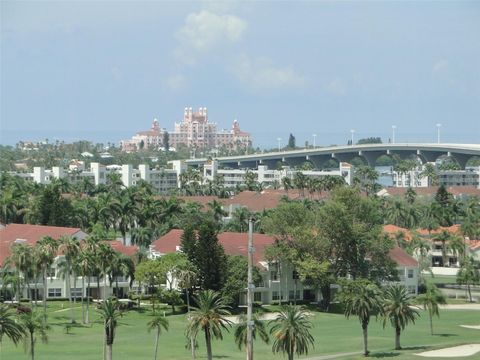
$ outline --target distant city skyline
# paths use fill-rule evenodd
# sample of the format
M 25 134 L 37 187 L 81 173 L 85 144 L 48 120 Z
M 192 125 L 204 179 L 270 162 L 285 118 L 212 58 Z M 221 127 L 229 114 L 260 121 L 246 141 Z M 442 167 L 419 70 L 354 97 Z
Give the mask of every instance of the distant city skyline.
M 173 122 L 181 120 L 180 108 L 208 106 L 211 121 L 218 123 L 219 128 L 229 128 L 233 119 L 238 119 L 243 130 L 251 133 L 254 147 L 277 148 L 279 138 L 286 144 L 290 133 L 295 135 L 298 147 L 315 140 L 316 145 L 346 144 L 354 130 L 354 139 L 379 136 L 386 142 L 395 134 L 395 142 L 437 142 L 437 124 L 441 124 L 441 141 L 452 143 L 480 143 L 480 2 L 246 2 L 224 1 L 166 2 L 25 2 L 3 1 L 0 5 L 0 143 L 13 145 L 20 140 L 84 140 L 115 144 L 137 132 L 149 128 L 154 117 L 170 131 Z

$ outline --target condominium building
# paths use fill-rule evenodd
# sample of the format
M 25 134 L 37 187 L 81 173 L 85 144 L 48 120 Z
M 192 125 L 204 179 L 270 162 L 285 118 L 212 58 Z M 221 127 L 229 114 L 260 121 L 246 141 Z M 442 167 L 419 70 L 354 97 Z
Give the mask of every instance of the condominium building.
M 221 130 L 217 129 L 217 124 L 208 120 L 208 111 L 206 107 L 200 107 L 198 111 L 194 111 L 191 107 L 184 109 L 184 113 L 182 121 L 174 124 L 174 131 L 168 132 L 165 128 L 161 128 L 157 119 L 154 119 L 150 130 L 139 132 L 130 139 L 121 141 L 121 146 L 124 151 L 135 151 L 144 147 L 150 147 L 161 148 L 165 146 L 164 142 L 167 132 L 168 136 L 169 145 L 176 148 L 181 144 L 192 148 L 211 149 L 218 147 L 225 147 L 231 149 L 246 148 L 251 145 L 251 141 L 250 134 L 241 130 L 238 121 L 234 120 L 230 130 L 223 129 Z
M 480 187 L 480 167 L 466 167 L 466 170 L 437 170 L 438 182 L 439 185 L 450 186 L 471 186 Z M 427 187 L 433 182 L 426 176 L 422 176 L 422 174 L 425 169 L 425 165 L 420 165 L 409 171 L 405 172 L 400 172 L 392 171 L 393 187 Z

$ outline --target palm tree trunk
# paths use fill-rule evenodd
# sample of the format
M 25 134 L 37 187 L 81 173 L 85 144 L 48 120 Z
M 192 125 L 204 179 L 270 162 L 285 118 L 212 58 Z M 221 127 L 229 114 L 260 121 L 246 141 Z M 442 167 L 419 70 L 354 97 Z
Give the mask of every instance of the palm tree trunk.
M 208 360 L 212 360 L 213 357 L 212 356 L 211 339 L 210 332 L 208 328 L 206 326 L 205 331 L 205 337 L 207 352 L 207 358 Z
M 471 284 L 467 283 L 467 287 L 469 299 L 469 302 L 473 302 L 472 300 L 471 289 L 470 285 Z
M 100 274 L 97 274 L 96 281 L 97 279 L 97 294 L 96 299 L 97 301 L 100 300 Z
M 68 297 L 70 309 L 71 323 L 74 323 L 73 316 L 73 311 L 71 295 L 70 276 L 70 262 L 69 260 L 65 263 L 67 263 L 66 275 L 65 280 L 66 278 L 66 294 Z
M 401 328 L 398 326 L 396 326 L 395 331 L 395 350 L 399 350 L 401 349 L 400 340 Z
M 158 359 L 157 358 L 158 346 L 160 331 L 160 328 L 158 325 L 157 329 L 155 345 L 154 360 Z
M 85 324 L 85 309 L 84 305 L 85 283 L 85 278 L 86 277 L 82 276 L 82 286 L 81 297 L 82 315 L 82 323 Z
M 35 343 L 34 339 L 33 334 L 34 333 L 30 332 L 30 347 L 31 359 L 34 360 L 34 347 Z
M 107 276 L 106 271 L 104 268 L 104 272 L 103 283 L 104 281 L 103 288 L 103 299 L 105 302 L 106 298 L 106 286 Z
M 43 301 L 44 313 L 44 321 L 46 324 L 47 312 L 47 269 L 48 268 L 44 267 L 43 275 L 44 287 L 44 297 Z
M 364 348 L 364 356 L 368 356 L 369 355 L 368 346 L 368 325 L 362 325 L 363 332 Z
M 106 348 L 106 360 L 112 360 L 113 346 L 111 345 L 107 345 Z
M 90 288 L 90 277 L 89 275 L 87 280 L 87 284 L 86 305 L 86 324 L 90 323 L 89 322 L 89 306 Z
M 430 325 L 431 335 L 433 335 L 433 326 L 432 315 L 432 311 L 433 310 L 429 309 L 429 317 Z
M 77 275 L 73 270 L 74 285 L 73 285 L 75 290 L 76 288 L 77 283 L 77 279 L 76 275 Z M 72 310 L 72 323 L 76 323 L 75 316 L 73 309 Z M 76 305 L 76 297 L 74 297 L 73 300 L 74 305 L 73 306 L 75 309 Z
M 194 336 L 191 335 L 190 338 L 190 343 L 192 355 L 192 359 L 195 360 L 196 356 L 195 349 L 195 341 Z M 188 289 L 185 289 L 186 291 L 187 308 L 187 312 L 190 313 L 190 305 L 189 294 Z

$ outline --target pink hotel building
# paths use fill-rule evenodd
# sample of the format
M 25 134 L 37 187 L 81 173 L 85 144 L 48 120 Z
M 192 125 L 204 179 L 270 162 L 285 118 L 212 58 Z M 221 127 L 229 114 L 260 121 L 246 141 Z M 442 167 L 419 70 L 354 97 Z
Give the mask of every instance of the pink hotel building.
M 185 108 L 184 113 L 183 121 L 175 124 L 173 132 L 169 132 L 169 145 L 176 148 L 179 144 L 183 144 L 189 147 L 204 148 L 212 148 L 224 146 L 231 149 L 244 148 L 251 145 L 251 139 L 249 133 L 241 131 L 238 121 L 234 120 L 230 130 L 217 130 L 217 124 L 208 121 L 208 112 L 206 107 L 201 107 L 196 112 L 189 108 Z M 139 132 L 130 139 L 121 141 L 121 146 L 124 151 L 135 151 L 139 149 L 143 140 L 144 147 L 163 147 L 164 134 L 168 131 L 164 128 L 160 128 L 158 121 L 154 119 L 150 130 Z

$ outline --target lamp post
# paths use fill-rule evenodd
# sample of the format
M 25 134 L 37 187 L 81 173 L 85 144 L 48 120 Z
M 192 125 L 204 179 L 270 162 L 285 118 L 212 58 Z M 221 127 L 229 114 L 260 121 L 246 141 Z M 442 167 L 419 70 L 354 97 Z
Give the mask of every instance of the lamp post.
M 253 360 L 253 330 L 254 326 L 253 317 L 253 292 L 255 287 L 253 281 L 252 268 L 253 270 L 253 254 L 255 250 L 253 246 L 253 230 L 254 218 L 250 218 L 249 221 L 248 244 L 248 273 L 247 296 L 247 360 Z
M 350 130 L 351 134 L 351 144 L 353 147 L 354 143 L 354 134 L 355 130 L 353 129 Z
M 314 134 L 313 135 L 313 147 L 315 150 L 316 146 L 316 136 L 318 135 Z
M 392 125 L 392 143 L 395 144 L 395 135 L 396 125 Z
M 278 149 L 279 153 L 281 149 L 281 141 L 282 139 L 281 138 L 277 138 L 278 144 Z
M 442 125 L 443 124 L 438 123 L 436 124 L 437 128 L 437 143 L 440 144 L 440 129 Z

